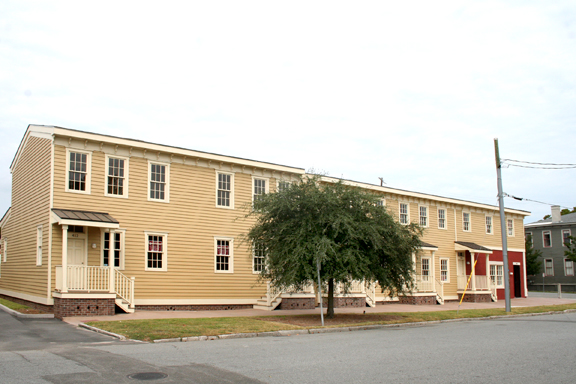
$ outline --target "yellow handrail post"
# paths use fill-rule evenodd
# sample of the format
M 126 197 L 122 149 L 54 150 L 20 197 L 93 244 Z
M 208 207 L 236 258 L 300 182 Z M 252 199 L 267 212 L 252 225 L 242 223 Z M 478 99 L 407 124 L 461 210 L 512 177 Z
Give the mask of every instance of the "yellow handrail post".
M 471 271 L 470 276 L 468 280 L 464 291 L 462 295 L 462 297 L 459 303 L 458 309 L 457 310 L 457 314 L 458 314 L 460 306 L 463 300 L 465 295 L 471 279 L 474 274 L 472 273 L 475 272 L 475 267 L 478 260 L 478 258 L 476 258 Z

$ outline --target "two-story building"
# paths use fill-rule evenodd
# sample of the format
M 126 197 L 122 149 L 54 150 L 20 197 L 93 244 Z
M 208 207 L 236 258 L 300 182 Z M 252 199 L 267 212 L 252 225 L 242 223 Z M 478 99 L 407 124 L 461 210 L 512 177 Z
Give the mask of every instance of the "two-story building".
M 263 256 L 242 238 L 254 222 L 244 217 L 255 195 L 273 192 L 306 176 L 304 169 L 50 126 L 29 125 L 12 163 L 12 203 L 1 221 L 0 295 L 54 312 L 57 317 L 91 314 L 112 314 L 117 306 L 125 310 L 181 310 L 259 308 L 309 308 L 317 302 L 313 287 L 298 293 L 276 292 L 257 281 Z M 399 298 L 390 298 L 373 284 L 357 282 L 351 292 L 339 294 L 341 305 L 372 305 L 391 300 L 421 304 L 442 303 L 446 300 L 457 300 L 467 287 L 466 300 L 483 301 L 502 299 L 504 283 L 498 207 L 477 203 L 349 181 L 345 182 L 382 196 L 382 204 L 403 223 L 416 222 L 425 228 L 421 252 L 413 256 L 416 272 L 417 289 Z M 523 226 L 524 211 L 507 209 L 506 213 L 512 293 L 516 297 L 526 296 Z M 324 183 L 336 180 L 324 176 Z
M 562 284 L 562 290 L 569 291 L 576 291 L 576 278 L 574 270 L 574 262 L 565 256 L 564 252 L 568 249 L 565 244 L 569 240 L 568 237 L 576 235 L 576 213 L 572 213 L 561 215 L 560 206 L 551 206 L 551 215 L 549 218 L 525 225 L 525 232 L 526 238 L 531 240 L 533 248 L 542 252 L 542 269 L 541 273 L 530 277 L 530 284 L 529 288 L 532 290 L 541 290 L 543 287 L 549 290 L 555 290 L 557 284 Z

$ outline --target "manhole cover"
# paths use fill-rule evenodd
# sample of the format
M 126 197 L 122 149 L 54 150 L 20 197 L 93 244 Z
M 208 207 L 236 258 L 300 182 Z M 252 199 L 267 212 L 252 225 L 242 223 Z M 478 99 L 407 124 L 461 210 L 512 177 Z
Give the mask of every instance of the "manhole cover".
M 131 379 L 139 380 L 144 381 L 159 380 L 168 377 L 168 375 L 164 373 L 160 372 L 144 372 L 140 373 L 136 373 L 127 376 Z

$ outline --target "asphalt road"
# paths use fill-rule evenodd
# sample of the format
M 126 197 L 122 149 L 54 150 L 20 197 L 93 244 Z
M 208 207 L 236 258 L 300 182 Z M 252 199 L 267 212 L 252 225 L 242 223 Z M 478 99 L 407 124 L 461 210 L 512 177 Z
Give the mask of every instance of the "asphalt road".
M 576 354 L 576 313 L 495 320 L 456 322 L 425 326 L 311 335 L 154 344 L 113 341 L 105 336 L 91 334 L 55 320 L 41 320 L 57 330 L 55 338 L 37 332 L 45 327 L 33 322 L 15 320 L 18 324 L 4 319 L 5 314 L 0 312 L 0 383 L 139 383 L 127 375 L 138 373 L 159 372 L 169 375 L 165 379 L 145 381 L 152 383 L 448 383 L 574 383 L 576 375 L 573 358 Z M 23 335 L 30 342 L 21 345 L 34 348 L 21 350 L 16 340 Z M 56 341 L 68 334 L 75 340 Z M 19 332 L 13 332 L 5 326 L 19 327 Z M 28 327 L 34 329 L 26 333 Z

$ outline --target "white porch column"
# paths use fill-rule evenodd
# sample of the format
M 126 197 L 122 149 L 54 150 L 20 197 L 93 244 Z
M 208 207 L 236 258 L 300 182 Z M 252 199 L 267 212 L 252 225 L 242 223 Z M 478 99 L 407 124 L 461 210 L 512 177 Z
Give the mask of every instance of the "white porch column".
M 432 271 L 432 279 L 433 287 L 435 287 L 435 278 L 436 280 L 435 271 L 435 251 L 431 251 L 431 255 Z
M 109 229 L 109 253 L 108 257 L 109 269 L 109 293 L 115 293 L 115 267 L 114 269 L 115 263 L 115 233 L 114 229 Z
M 490 273 L 489 256 L 490 256 L 487 252 L 486 257 L 486 275 L 488 287 L 489 290 L 491 286 L 490 285 Z
M 68 292 L 67 279 L 67 247 L 68 229 L 68 225 L 62 225 L 62 280 L 63 278 L 62 284 L 62 288 L 61 292 L 65 293 Z
M 472 291 L 476 291 L 475 271 L 475 253 L 471 252 L 471 289 Z

